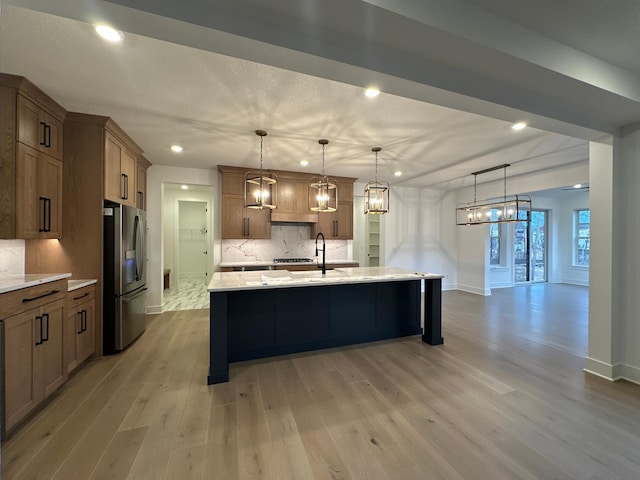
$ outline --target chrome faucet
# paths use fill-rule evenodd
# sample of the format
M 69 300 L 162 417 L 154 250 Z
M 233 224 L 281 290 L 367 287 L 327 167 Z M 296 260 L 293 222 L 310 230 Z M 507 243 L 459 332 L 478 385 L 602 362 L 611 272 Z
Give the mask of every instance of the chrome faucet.
M 315 242 L 315 255 L 317 258 L 318 254 L 318 238 L 322 237 L 322 276 L 326 275 L 326 257 L 325 253 L 326 247 L 325 239 L 324 235 L 321 232 L 317 234 Z

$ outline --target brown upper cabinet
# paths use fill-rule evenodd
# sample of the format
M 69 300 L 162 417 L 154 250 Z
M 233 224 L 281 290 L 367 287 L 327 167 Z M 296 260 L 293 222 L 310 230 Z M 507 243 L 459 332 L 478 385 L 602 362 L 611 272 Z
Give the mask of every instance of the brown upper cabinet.
M 219 167 L 222 174 L 222 239 L 270 239 L 271 235 L 270 222 L 271 209 L 261 209 L 263 210 L 244 208 L 244 187 L 245 169 L 239 169 L 232 167 Z
M 17 238 L 25 239 L 62 238 L 63 141 L 63 127 L 66 111 L 58 104 L 25 78 L 7 74 L 0 74 L 0 133 L 2 140 L 0 167 L 0 238 L 7 239 Z
M 139 155 L 137 159 L 136 182 L 136 198 L 137 208 L 144 210 L 146 210 L 147 200 L 147 169 L 152 165 L 143 155 Z
M 316 232 L 323 232 L 327 239 L 353 239 L 353 186 L 354 178 L 337 177 L 338 187 L 338 211 L 333 213 L 316 213 L 309 210 L 308 187 L 309 179 L 317 174 L 287 171 L 269 170 L 277 175 L 277 208 L 273 210 L 255 210 L 244 208 L 244 176 L 249 169 L 239 167 L 219 166 L 218 168 L 222 175 L 222 239 L 256 238 L 269 239 L 271 223 L 307 223 L 311 225 L 312 238 L 316 237 Z
M 107 127 L 105 134 L 104 167 L 105 176 L 104 191 L 105 199 L 126 205 L 135 207 L 137 203 L 136 175 L 137 171 L 136 157 L 141 153 L 138 146 L 135 154 L 131 145 L 119 139 L 123 135 L 117 136 L 114 131 L 113 124 L 111 129 Z
M 323 233 L 326 239 L 341 240 L 353 239 L 353 181 L 345 181 L 337 180 L 338 196 L 338 204 L 336 212 L 320 212 L 318 215 L 318 222 L 312 226 L 311 233 L 311 238 L 315 238 L 318 233 Z

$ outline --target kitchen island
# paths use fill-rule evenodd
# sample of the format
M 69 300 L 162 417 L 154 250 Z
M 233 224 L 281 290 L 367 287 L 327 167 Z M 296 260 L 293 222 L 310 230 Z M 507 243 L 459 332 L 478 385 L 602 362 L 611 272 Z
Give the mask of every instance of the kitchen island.
M 366 267 L 329 270 L 324 276 L 320 271 L 306 271 L 220 272 L 214 273 L 208 287 L 210 294 L 210 360 L 208 384 L 227 382 L 229 377 L 228 363 L 232 362 L 386 339 L 422 333 L 422 340 L 431 345 L 442 344 L 441 327 L 441 275 L 417 272 L 391 267 Z M 425 283 L 425 296 L 423 308 L 421 300 L 421 284 Z M 424 332 L 421 326 L 421 312 L 424 312 Z

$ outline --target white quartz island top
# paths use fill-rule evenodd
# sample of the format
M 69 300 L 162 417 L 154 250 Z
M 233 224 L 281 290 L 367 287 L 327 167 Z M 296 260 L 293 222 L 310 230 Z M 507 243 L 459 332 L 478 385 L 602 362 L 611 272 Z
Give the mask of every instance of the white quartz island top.
M 16 290 L 67 278 L 71 277 L 71 273 L 63 273 L 61 274 L 17 274 L 0 276 L 0 293 L 5 293 Z
M 356 268 L 341 268 L 330 270 L 323 276 L 321 271 L 292 271 L 284 270 L 240 272 L 217 272 L 213 274 L 208 287 L 209 292 L 217 292 L 287 287 L 298 287 L 314 285 L 332 285 L 354 283 L 364 283 L 429 279 L 441 279 L 444 275 L 422 272 L 417 272 L 406 269 L 394 267 L 360 267 Z

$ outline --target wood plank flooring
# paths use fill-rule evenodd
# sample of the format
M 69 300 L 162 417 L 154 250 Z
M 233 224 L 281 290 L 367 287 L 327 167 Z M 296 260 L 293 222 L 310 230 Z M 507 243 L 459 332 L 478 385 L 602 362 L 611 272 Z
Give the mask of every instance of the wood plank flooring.
M 3 479 L 319 479 L 635 479 L 640 478 L 640 386 L 625 382 L 612 383 L 582 372 L 587 340 L 587 288 L 564 285 L 534 285 L 494 291 L 490 298 L 454 291 L 443 293 L 443 346 L 430 347 L 415 337 L 232 364 L 230 383 L 207 387 L 208 347 L 208 310 L 175 311 L 149 317 L 148 331 L 124 353 L 87 364 L 60 390 L 52 402 L 2 446 Z

